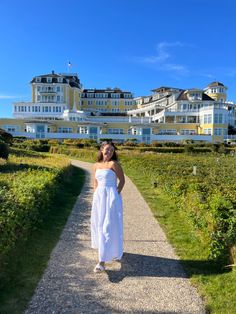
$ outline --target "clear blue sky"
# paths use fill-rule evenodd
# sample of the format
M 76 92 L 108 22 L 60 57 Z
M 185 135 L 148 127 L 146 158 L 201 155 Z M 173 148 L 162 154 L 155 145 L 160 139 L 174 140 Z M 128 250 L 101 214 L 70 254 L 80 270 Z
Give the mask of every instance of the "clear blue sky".
M 203 88 L 209 83 L 216 80 L 225 84 L 228 88 L 228 100 L 236 101 L 236 16 L 236 0 L 116 0 L 72 0 L 68 1 L 56 0 L 42 0 L 38 1 L 26 0 L 1 0 L 0 5 L 0 117 L 12 117 L 12 101 L 31 101 L 31 89 L 29 83 L 34 76 L 49 73 L 53 70 L 57 72 L 67 72 L 67 61 L 72 63 L 71 72 L 78 73 L 84 88 L 94 88 L 119 87 L 133 92 L 135 96 L 148 95 L 151 89 L 161 86 L 170 86 L 182 88 L 189 88 L 196 87 Z

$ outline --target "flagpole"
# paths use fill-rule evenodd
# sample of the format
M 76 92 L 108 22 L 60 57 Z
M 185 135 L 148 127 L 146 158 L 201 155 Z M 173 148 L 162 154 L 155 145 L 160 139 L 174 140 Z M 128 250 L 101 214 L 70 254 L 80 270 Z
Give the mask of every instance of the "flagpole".
M 70 68 L 72 65 L 70 61 L 68 61 L 67 66 L 67 72 L 69 73 Z

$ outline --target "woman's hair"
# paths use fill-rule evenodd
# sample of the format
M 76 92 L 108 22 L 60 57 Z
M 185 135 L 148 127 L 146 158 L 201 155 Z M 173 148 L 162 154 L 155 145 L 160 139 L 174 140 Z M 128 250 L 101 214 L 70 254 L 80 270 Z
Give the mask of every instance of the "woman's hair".
M 100 147 L 99 152 L 97 156 L 97 162 L 101 162 L 103 159 L 103 155 L 102 151 L 105 146 L 108 145 L 112 146 L 114 150 L 113 153 L 113 154 L 110 159 L 111 160 L 117 161 L 118 159 L 117 155 L 115 149 L 116 151 L 116 148 L 113 142 L 111 141 L 106 141 L 102 142 Z

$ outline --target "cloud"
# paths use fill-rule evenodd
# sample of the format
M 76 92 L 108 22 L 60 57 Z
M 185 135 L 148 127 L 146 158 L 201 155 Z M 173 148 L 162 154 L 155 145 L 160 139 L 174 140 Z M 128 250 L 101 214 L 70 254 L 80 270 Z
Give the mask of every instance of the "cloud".
M 215 77 L 213 74 L 207 73 L 199 73 L 200 76 L 208 78 L 212 78 L 211 79 Z
M 166 71 L 171 72 L 178 72 L 178 74 L 186 75 L 189 71 L 187 67 L 185 65 L 181 64 L 177 64 L 170 62 L 173 57 L 173 56 L 170 51 L 171 48 L 180 48 L 186 46 L 186 44 L 184 44 L 178 41 L 174 42 L 168 42 L 164 41 L 159 43 L 156 46 L 156 51 L 157 51 L 156 55 L 149 56 L 143 57 L 134 57 L 133 60 L 134 62 L 141 63 L 148 65 L 150 65 L 154 68 L 158 70 Z
M 14 99 L 25 98 L 23 97 L 27 97 L 29 96 L 15 95 L 9 95 L 2 93 L 0 93 L 0 100 Z
M 236 75 L 236 69 L 229 69 L 228 71 L 227 69 L 225 75 L 231 77 L 235 77 Z

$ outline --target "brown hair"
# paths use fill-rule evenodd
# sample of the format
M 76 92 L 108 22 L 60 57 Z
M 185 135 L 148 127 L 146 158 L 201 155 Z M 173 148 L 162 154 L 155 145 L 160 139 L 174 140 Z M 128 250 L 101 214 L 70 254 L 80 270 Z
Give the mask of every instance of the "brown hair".
M 100 147 L 99 152 L 97 156 L 97 162 L 101 162 L 103 159 L 103 155 L 102 151 L 105 146 L 107 145 L 111 145 L 113 148 L 114 149 L 112 157 L 109 159 L 112 160 L 117 161 L 118 159 L 117 155 L 115 149 L 116 151 L 116 148 L 113 142 L 111 141 L 106 141 L 102 142 Z

